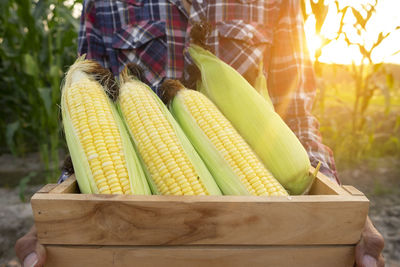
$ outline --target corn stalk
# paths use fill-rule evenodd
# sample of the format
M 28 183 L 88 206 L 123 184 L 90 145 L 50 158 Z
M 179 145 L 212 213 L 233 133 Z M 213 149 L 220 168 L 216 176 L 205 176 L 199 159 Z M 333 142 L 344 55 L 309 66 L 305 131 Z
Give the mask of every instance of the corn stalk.
M 0 146 L 18 156 L 23 156 L 26 152 L 39 150 L 45 168 L 48 172 L 48 177 L 56 178 L 59 161 L 58 150 L 65 147 L 60 138 L 59 110 L 61 78 L 67 66 L 71 64 L 76 56 L 76 47 L 77 33 L 79 25 L 78 20 L 71 15 L 75 5 L 82 1 L 68 1 L 45 0 L 3 0 L 0 4 L 0 81 L 2 88 L 0 104 L 5 108 L 1 110 L 0 125 L 2 137 Z

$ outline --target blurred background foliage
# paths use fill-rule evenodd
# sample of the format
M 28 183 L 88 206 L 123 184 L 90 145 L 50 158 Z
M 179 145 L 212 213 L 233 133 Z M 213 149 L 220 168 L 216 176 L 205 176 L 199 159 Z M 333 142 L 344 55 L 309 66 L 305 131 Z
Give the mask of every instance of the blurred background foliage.
M 313 20 L 315 31 L 322 43 L 312 52 L 318 84 L 318 95 L 315 105 L 314 112 L 319 119 L 324 142 L 333 150 L 339 168 L 358 163 L 365 158 L 391 156 L 400 157 L 400 94 L 399 90 L 400 66 L 375 61 L 372 55 L 398 27 L 377 33 L 375 40 L 372 45 L 365 43 L 368 26 L 376 11 L 377 0 L 361 4 L 357 1 L 336 1 L 312 0 L 302 0 L 303 13 L 305 21 Z M 59 109 L 60 89 L 63 75 L 76 57 L 77 45 L 78 19 L 82 1 L 40 0 L 0 0 L 0 81 L 1 85 L 0 104 L 0 154 L 11 153 L 18 157 L 24 157 L 27 153 L 38 151 L 49 181 L 57 177 L 61 151 L 65 151 L 65 142 L 62 134 Z M 340 39 L 345 41 L 348 45 L 357 47 L 362 60 L 349 65 L 329 64 L 321 61 L 327 46 Z M 322 31 L 329 9 L 335 9 L 339 18 L 328 23 L 336 23 L 337 33 L 333 36 L 326 37 Z M 344 16 L 353 16 L 352 22 L 347 22 Z M 352 28 L 352 35 L 347 31 Z
M 1 87 L 0 104 L 0 152 L 13 154 L 20 157 L 31 151 L 39 151 L 41 159 L 49 177 L 55 177 L 59 163 L 59 149 L 65 147 L 64 141 L 61 134 L 59 105 L 60 99 L 60 87 L 63 74 L 76 57 L 77 45 L 78 19 L 71 16 L 76 5 L 82 1 L 30 0 L 0 0 L 0 80 Z
M 400 66 L 383 62 L 384 58 L 374 57 L 377 51 L 382 48 L 391 35 L 399 31 L 400 25 L 395 25 L 390 28 L 378 29 L 372 24 L 376 16 L 378 5 L 383 3 L 383 0 L 359 1 L 317 0 L 301 0 L 303 15 L 306 24 L 311 20 L 314 27 L 313 31 L 320 42 L 314 51 L 310 51 L 314 60 L 314 67 L 317 79 L 317 98 L 314 108 L 314 114 L 319 118 L 323 140 L 334 152 L 336 161 L 339 169 L 350 167 L 368 158 L 389 156 L 400 157 Z M 355 47 L 354 52 L 360 55 L 353 55 L 351 64 L 324 63 L 321 59 L 333 51 L 327 49 L 333 42 L 344 41 L 347 47 Z M 329 22 L 329 28 L 336 28 L 335 34 L 328 34 L 322 31 Z M 400 46 L 396 46 L 394 51 L 389 51 L 389 56 L 393 56 L 399 53 Z M 333 12 L 337 19 L 327 19 L 328 12 Z M 336 55 L 331 56 L 341 58 L 340 51 L 336 51 Z

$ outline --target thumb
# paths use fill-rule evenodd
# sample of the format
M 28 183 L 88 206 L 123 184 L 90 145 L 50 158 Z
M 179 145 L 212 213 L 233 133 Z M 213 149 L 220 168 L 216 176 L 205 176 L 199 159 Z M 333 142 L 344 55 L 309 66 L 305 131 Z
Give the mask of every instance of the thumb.
M 17 240 L 15 247 L 15 251 L 16 255 L 23 264 L 22 267 L 31 267 L 35 266 L 36 267 L 43 266 L 46 260 L 46 250 L 44 246 L 40 244 L 37 238 L 37 231 L 34 225 L 24 236 Z
M 38 261 L 37 253 L 36 252 L 32 252 L 29 254 L 24 258 L 22 267 L 32 267 L 36 265 Z
M 23 263 L 22 267 L 39 267 L 44 266 L 46 259 L 46 251 L 44 247 L 44 246 L 39 243 L 36 243 L 36 247 L 34 251 L 30 253 L 23 259 Z
M 38 267 L 44 266 L 44 265 L 46 261 L 46 256 L 47 256 L 45 247 L 41 244 L 39 242 L 36 244 L 36 248 L 35 251 L 37 255 L 37 261 L 36 265 L 33 266 Z

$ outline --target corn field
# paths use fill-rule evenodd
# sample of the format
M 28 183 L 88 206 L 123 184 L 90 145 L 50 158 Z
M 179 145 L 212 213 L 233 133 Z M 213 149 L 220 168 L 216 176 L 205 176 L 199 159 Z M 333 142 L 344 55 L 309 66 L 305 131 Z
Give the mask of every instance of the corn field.
M 0 145 L 1 153 L 12 153 L 18 156 L 22 156 L 31 151 L 40 151 L 41 159 L 46 170 L 50 171 L 52 176 L 57 169 L 59 160 L 58 150 L 65 147 L 61 134 L 59 105 L 60 101 L 60 88 L 61 80 L 66 69 L 76 59 L 77 33 L 79 26 L 78 20 L 72 16 L 72 11 L 78 2 L 41 0 L 37 1 L 25 0 L 15 1 L 5 0 L 0 2 L 0 72 L 1 94 L 0 105 L 3 107 L 0 112 L 0 126 L 1 132 Z
M 303 15 L 306 25 L 309 21 L 313 21 L 314 31 L 320 42 L 319 47 L 313 51 L 314 67 L 317 79 L 317 90 L 318 96 L 314 108 L 314 114 L 318 117 L 321 124 L 321 132 L 325 143 L 334 151 L 336 160 L 340 167 L 358 163 L 362 160 L 371 157 L 400 156 L 400 69 L 398 65 L 384 63 L 383 58 L 373 57 L 389 42 L 394 42 L 390 35 L 397 34 L 400 28 L 400 22 L 389 27 L 374 29 L 373 21 L 377 15 L 377 9 L 381 7 L 384 1 L 356 1 L 352 3 L 338 0 L 330 1 L 322 0 L 314 1 L 302 0 Z M 350 64 L 326 64 L 320 60 L 330 52 L 326 49 L 329 45 L 343 41 L 349 48 L 353 48 L 358 57 L 358 62 L 354 58 Z M 394 56 L 400 52 L 399 47 L 395 47 L 393 51 L 389 51 L 384 55 L 387 57 Z M 334 35 L 325 33 L 327 26 L 337 29 Z M 328 12 L 336 14 L 336 20 L 328 19 Z M 369 32 L 372 28 L 376 32 L 373 37 Z

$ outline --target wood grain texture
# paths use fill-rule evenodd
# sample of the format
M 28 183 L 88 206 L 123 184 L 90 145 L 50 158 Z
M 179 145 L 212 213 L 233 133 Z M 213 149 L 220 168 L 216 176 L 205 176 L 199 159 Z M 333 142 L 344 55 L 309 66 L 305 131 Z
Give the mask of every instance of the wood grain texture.
M 72 193 L 76 193 L 78 188 L 78 186 L 76 180 L 75 175 L 73 174 L 62 183 L 57 185 L 55 188 L 50 191 L 50 193 L 55 194 L 61 194 Z
M 363 196 L 364 194 L 360 191 L 354 187 L 350 185 L 343 185 L 342 187 L 349 193 L 354 196 Z
M 345 190 L 339 185 L 320 172 L 318 172 L 317 176 L 314 181 L 312 186 L 309 192 L 309 195 L 348 195 L 348 192 Z M 310 170 L 311 175 L 315 170 L 315 168 L 311 167 Z
M 343 189 L 337 184 L 324 175 L 322 173 L 318 172 L 317 176 L 311 188 L 310 187 L 309 195 L 348 195 L 348 191 Z M 64 182 L 58 185 L 56 184 L 49 184 L 56 187 L 51 193 L 79 193 L 79 188 L 74 174 Z M 310 169 L 310 173 L 313 173 L 315 169 L 312 166 Z
M 44 186 L 35 193 L 48 193 L 52 190 L 58 185 L 56 184 L 47 184 Z
M 97 245 L 181 245 L 190 244 L 207 245 L 211 244 L 228 245 L 267 245 L 328 244 L 355 244 L 358 240 L 368 212 L 368 199 L 364 196 L 323 195 L 280 197 L 225 196 L 140 196 L 65 194 L 35 194 L 31 199 L 37 231 L 42 244 Z
M 115 266 L 126 267 L 130 266 L 141 267 L 145 266 L 204 267 L 219 267 L 223 266 L 238 267 L 247 266 L 252 267 L 263 266 L 268 266 L 291 267 L 295 266 L 316 267 L 349 267 L 353 266 L 354 260 L 354 246 L 285 246 L 281 247 L 277 246 L 270 247 L 266 246 L 250 246 L 240 247 L 232 246 L 192 247 L 188 246 L 168 247 L 111 247 L 61 246 L 47 246 L 47 262 L 46 267 L 74 267 L 78 266 L 93 267 L 108 267 Z

